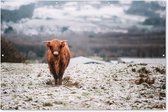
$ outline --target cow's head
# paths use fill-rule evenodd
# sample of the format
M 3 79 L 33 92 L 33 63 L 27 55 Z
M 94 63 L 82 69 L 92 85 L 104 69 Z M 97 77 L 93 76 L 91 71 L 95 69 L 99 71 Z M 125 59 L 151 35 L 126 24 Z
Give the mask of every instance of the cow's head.
M 59 56 L 61 49 L 65 46 L 66 42 L 66 40 L 59 40 L 53 39 L 55 40 L 48 41 L 44 41 L 44 43 L 46 43 L 47 48 L 50 50 L 53 55 L 57 57 L 58 56 Z

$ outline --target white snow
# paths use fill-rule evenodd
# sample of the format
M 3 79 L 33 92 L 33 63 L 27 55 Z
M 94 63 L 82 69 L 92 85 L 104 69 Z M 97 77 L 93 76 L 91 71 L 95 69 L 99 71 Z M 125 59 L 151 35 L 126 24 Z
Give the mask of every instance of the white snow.
M 166 59 L 164 58 L 123 58 L 125 57 L 117 59 L 119 60 L 119 62 L 133 63 L 140 63 L 153 64 L 162 64 L 166 65 Z

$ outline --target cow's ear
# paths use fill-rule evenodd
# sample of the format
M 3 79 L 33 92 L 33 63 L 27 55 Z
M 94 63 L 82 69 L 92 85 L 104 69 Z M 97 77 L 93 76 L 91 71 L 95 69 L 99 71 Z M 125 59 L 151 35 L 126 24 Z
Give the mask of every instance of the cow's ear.
M 45 44 L 47 48 L 50 48 L 50 41 L 44 41 Z
M 61 41 L 61 48 L 65 46 L 66 42 L 65 41 Z

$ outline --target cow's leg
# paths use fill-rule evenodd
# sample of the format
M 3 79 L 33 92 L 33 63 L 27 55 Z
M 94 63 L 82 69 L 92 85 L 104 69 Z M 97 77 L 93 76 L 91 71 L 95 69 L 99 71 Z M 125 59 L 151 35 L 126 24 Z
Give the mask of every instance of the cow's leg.
M 49 64 L 49 68 L 51 73 L 54 78 L 55 82 L 55 85 L 58 85 L 58 77 L 54 68 L 54 63 L 52 62 L 50 63 Z
M 58 79 L 59 77 L 59 83 L 57 84 L 62 85 L 62 79 L 64 72 L 62 72 L 64 71 L 60 72 Z
M 59 78 L 59 83 L 57 84 L 62 85 L 62 76 L 64 75 L 60 75 Z
M 58 75 L 55 73 L 51 74 L 53 75 L 55 81 L 55 85 L 58 85 Z
M 54 73 L 55 85 L 58 85 L 58 76 L 55 74 Z
M 62 85 L 62 79 L 65 68 L 64 70 L 64 63 L 60 61 L 59 66 L 60 70 L 59 68 L 58 76 L 59 80 L 58 84 L 61 85 Z

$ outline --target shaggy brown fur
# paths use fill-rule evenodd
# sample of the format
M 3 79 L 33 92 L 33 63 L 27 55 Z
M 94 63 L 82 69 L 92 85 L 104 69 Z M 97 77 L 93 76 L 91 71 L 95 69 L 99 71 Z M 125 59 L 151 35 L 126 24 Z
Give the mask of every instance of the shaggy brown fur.
M 70 51 L 68 45 L 65 41 L 61 40 L 57 40 L 56 39 L 49 41 L 45 41 L 47 48 L 48 48 L 47 59 L 50 71 L 53 76 L 55 80 L 55 85 L 61 85 L 62 83 L 62 79 L 64 72 L 68 65 L 70 60 Z

